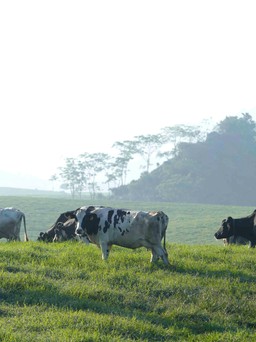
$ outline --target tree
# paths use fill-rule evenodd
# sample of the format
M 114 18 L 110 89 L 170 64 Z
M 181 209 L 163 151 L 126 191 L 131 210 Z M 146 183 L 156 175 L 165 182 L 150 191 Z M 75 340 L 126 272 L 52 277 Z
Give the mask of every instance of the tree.
M 112 180 L 119 180 L 119 182 L 118 186 L 121 186 L 125 184 L 128 170 L 128 164 L 131 159 L 127 156 L 119 156 L 115 158 L 114 162 L 111 163 L 112 173 Z
M 73 158 L 66 158 L 65 163 L 66 161 L 66 165 L 64 167 L 60 167 L 60 176 L 64 182 L 64 183 L 61 188 L 66 188 L 70 190 L 71 195 L 73 200 L 75 198 L 75 194 L 77 193 L 81 194 L 84 189 L 86 184 L 86 180 L 84 177 L 83 171 L 82 171 L 80 163 L 75 159 Z
M 148 174 L 151 164 L 152 157 L 155 152 L 159 150 L 159 149 L 163 144 L 163 140 L 161 135 L 157 134 L 149 134 L 147 135 L 143 135 L 135 136 L 136 141 L 135 139 L 134 143 L 136 147 L 136 153 L 142 156 L 143 160 L 144 159 L 146 163 L 145 169 Z
M 58 178 L 56 174 L 55 174 L 51 176 L 49 180 L 51 182 L 53 182 L 53 192 L 54 190 L 54 182 L 58 180 Z
M 85 178 L 87 182 L 88 188 L 89 191 L 92 199 L 95 199 L 96 191 L 101 189 L 100 188 L 96 178 L 100 175 L 100 173 L 104 171 L 109 169 L 109 160 L 110 158 L 108 154 L 104 153 L 95 153 L 91 154 L 87 153 L 82 153 L 84 154 L 79 155 L 79 167 Z
M 255 139 L 256 133 L 255 128 L 256 130 L 256 124 L 252 119 L 251 115 L 247 113 L 242 113 L 242 117 L 238 118 L 237 116 L 233 116 L 227 117 L 217 125 L 217 130 L 220 134 L 224 134 L 229 137 L 235 140 L 237 139 L 246 141 L 250 143 L 251 143 L 256 140 Z
M 113 147 L 118 149 L 119 150 L 119 154 L 111 164 L 111 165 L 113 169 L 113 174 L 114 174 L 116 178 L 120 180 L 120 184 L 118 185 L 124 185 L 126 181 L 127 174 L 129 161 L 133 159 L 134 155 L 134 154 L 138 153 L 138 150 L 135 141 L 126 140 L 122 142 L 114 142 Z
M 195 126 L 179 125 L 174 125 L 176 126 L 165 127 L 161 129 L 162 133 L 162 139 L 163 143 L 168 144 L 169 142 L 173 146 L 172 150 L 168 151 L 169 152 L 160 153 L 159 156 L 164 157 L 164 156 L 168 157 L 168 159 L 172 156 L 176 157 L 178 154 L 178 144 L 181 142 L 187 142 L 191 143 L 196 141 L 198 140 L 200 136 L 200 132 L 199 128 Z
M 117 177 L 115 174 L 111 173 L 108 173 L 107 171 L 106 176 L 106 182 L 104 182 L 108 185 L 108 189 L 110 192 L 111 188 L 111 184 L 113 181 L 113 187 L 117 187 L 119 185 L 116 183 L 118 178 Z

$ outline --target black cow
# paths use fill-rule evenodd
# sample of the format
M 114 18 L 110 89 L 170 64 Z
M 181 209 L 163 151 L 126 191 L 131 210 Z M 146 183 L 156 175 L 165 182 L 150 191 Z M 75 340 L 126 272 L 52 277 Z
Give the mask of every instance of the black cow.
M 229 238 L 233 236 L 237 237 L 240 236 L 248 240 L 249 242 L 249 247 L 255 247 L 256 241 L 256 208 L 251 215 L 244 217 L 235 219 L 229 216 L 228 218 L 223 220 L 222 223 L 221 227 L 219 229 L 214 235 L 216 239 L 220 239 Z
M 49 242 L 53 242 L 53 241 L 55 234 L 55 230 L 57 227 L 57 225 L 60 221 L 60 223 L 64 223 L 68 220 L 75 217 L 75 214 L 76 210 L 71 210 L 73 211 L 68 211 L 60 214 L 60 215 L 53 225 L 45 232 L 40 232 L 39 236 L 37 240 L 40 241 Z
M 55 234 L 53 240 L 53 242 L 58 242 L 70 240 L 75 239 L 77 240 L 78 239 L 76 233 L 75 234 L 77 223 L 75 218 L 71 218 L 64 223 L 60 222 L 57 223 L 57 227 L 55 229 Z

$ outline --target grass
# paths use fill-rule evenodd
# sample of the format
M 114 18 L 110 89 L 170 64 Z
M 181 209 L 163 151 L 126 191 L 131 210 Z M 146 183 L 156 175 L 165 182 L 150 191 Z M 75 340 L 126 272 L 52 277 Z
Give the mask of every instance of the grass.
M 256 340 L 256 281 L 255 270 L 256 256 L 255 251 L 241 246 L 234 246 L 226 248 L 222 246 L 168 244 L 168 250 L 171 266 L 165 266 L 160 261 L 155 265 L 149 264 L 150 252 L 145 249 L 131 250 L 113 246 L 108 262 L 101 261 L 101 252 L 96 246 L 70 242 L 55 244 L 48 244 L 32 241 L 27 243 L 17 242 L 0 244 L 0 341 L 247 341 Z
M 0 207 L 14 206 L 25 212 L 28 232 L 31 241 L 27 243 L 20 242 L 0 243 L 0 341 L 45 341 L 49 342 L 56 341 L 175 341 L 251 341 L 256 339 L 256 280 L 255 269 L 256 257 L 255 250 L 242 246 L 223 247 L 223 242 L 214 240 L 213 235 L 218 228 L 223 218 L 228 216 L 239 217 L 250 214 L 255 208 L 249 207 L 164 203 L 120 202 L 108 201 L 93 203 L 87 200 L 78 200 L 17 196 L 1 196 Z M 41 243 L 36 241 L 40 231 L 46 231 L 62 212 L 91 204 L 96 204 L 142 210 L 163 210 L 170 218 L 167 234 L 167 245 L 171 266 L 166 266 L 160 261 L 155 265 L 150 264 L 150 252 L 145 249 L 131 250 L 114 246 L 111 251 L 108 262 L 102 262 L 100 250 L 94 245 L 86 246 L 81 243 L 70 242 L 51 244 Z

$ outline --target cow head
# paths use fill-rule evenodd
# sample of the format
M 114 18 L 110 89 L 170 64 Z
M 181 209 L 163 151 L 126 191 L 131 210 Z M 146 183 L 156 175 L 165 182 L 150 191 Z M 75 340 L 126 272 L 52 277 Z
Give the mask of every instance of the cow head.
M 81 240 L 87 244 L 91 243 L 90 242 L 88 235 L 89 233 L 90 235 L 90 228 L 92 223 L 94 227 L 96 215 L 92 215 L 90 211 L 85 210 L 82 208 L 80 208 L 77 212 L 76 214 L 77 224 L 76 228 L 75 233 L 80 239 Z M 88 225 L 89 222 L 89 227 Z
M 85 213 L 82 219 L 80 218 L 79 220 L 79 215 L 77 216 L 78 220 L 76 231 L 76 234 L 85 234 L 83 233 L 90 235 L 97 235 L 99 227 L 98 229 L 98 227 L 100 219 L 97 215 L 96 213 Z
M 65 231 L 63 230 L 64 224 L 62 222 L 58 222 L 55 229 L 54 230 L 55 234 L 53 240 L 53 242 L 60 242 L 66 240 Z
M 37 241 L 51 242 L 52 240 L 52 236 L 47 232 L 40 232 L 39 237 L 38 236 Z
M 233 223 L 233 219 L 232 217 L 228 217 L 228 218 L 223 220 L 221 226 L 217 232 L 214 235 L 216 239 L 222 239 L 226 238 L 227 240 L 230 236 L 234 235 Z

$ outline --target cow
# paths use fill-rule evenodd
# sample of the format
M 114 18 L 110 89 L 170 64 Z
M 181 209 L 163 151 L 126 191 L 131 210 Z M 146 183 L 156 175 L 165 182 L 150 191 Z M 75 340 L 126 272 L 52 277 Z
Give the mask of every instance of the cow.
M 64 223 L 71 219 L 76 217 L 75 215 L 76 211 L 80 208 L 62 213 L 60 215 L 52 226 L 45 232 L 40 232 L 39 237 L 36 239 L 39 241 L 49 242 L 53 242 L 53 240 L 55 237 L 55 231 L 57 227 L 58 223 Z M 86 210 L 94 210 L 95 208 L 99 208 L 103 206 L 84 206 L 81 208 L 84 208 Z
M 37 240 L 40 241 L 49 242 L 53 242 L 53 241 L 55 234 L 55 230 L 57 227 L 57 225 L 60 221 L 60 223 L 64 223 L 70 219 L 76 217 L 74 216 L 76 211 L 77 210 L 70 210 L 72 211 L 67 211 L 63 213 L 61 213 L 53 225 L 45 232 L 40 232 L 39 236 Z
M 227 239 L 231 237 L 232 236 L 238 237 L 239 236 L 244 238 L 248 240 L 249 242 L 249 246 L 250 248 L 254 248 L 256 243 L 256 208 L 251 215 L 248 216 L 240 218 L 235 219 L 230 216 L 227 219 L 223 219 L 222 222 L 221 226 L 218 230 L 213 236 L 217 239 L 222 239 L 226 238 Z
M 24 241 L 29 241 L 29 240 L 26 227 L 26 223 L 25 214 L 21 211 L 20 210 L 13 207 L 8 207 L 4 208 L 0 208 L 0 238 L 6 238 L 8 242 L 12 240 L 21 241 L 20 236 L 20 230 L 22 221 L 23 219 L 24 229 Z
M 247 245 L 249 241 L 247 241 L 249 240 L 240 236 L 235 236 L 233 235 L 228 238 L 224 238 L 223 241 L 224 246 L 227 246 L 232 244 L 239 245 Z
M 82 208 L 77 210 L 76 215 L 77 223 L 76 234 L 80 236 L 85 236 L 85 243 L 91 242 L 101 248 L 102 256 L 102 260 L 107 260 L 109 255 L 110 249 L 112 245 L 116 245 L 133 249 L 141 247 L 144 247 L 151 250 L 151 257 L 150 261 L 153 262 L 161 258 L 165 264 L 169 264 L 168 256 L 165 245 L 166 235 L 166 231 L 169 219 L 167 215 L 161 211 L 152 211 L 148 212 L 144 211 L 133 211 L 124 209 L 110 208 L 105 207 L 93 210 L 88 212 Z M 164 237 L 164 245 L 162 246 L 161 242 Z
M 65 241 L 73 239 L 77 239 L 77 236 L 75 232 L 76 230 L 76 219 L 74 218 L 70 218 L 72 219 L 68 219 L 65 223 L 61 222 L 58 222 L 56 227 L 55 230 L 55 234 L 53 240 L 53 242 L 58 242 Z

